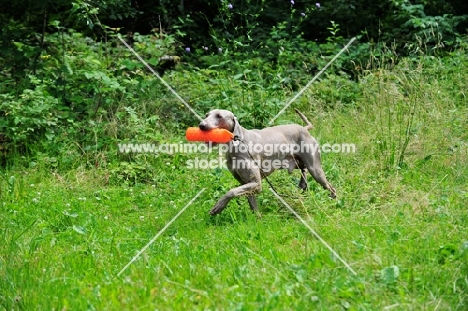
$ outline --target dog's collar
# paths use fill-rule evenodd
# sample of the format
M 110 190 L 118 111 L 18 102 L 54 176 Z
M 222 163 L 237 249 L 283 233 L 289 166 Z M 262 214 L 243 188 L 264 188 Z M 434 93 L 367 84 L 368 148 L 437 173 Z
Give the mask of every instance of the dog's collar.
M 236 146 L 240 143 L 238 142 L 243 142 L 243 135 L 241 134 L 237 135 L 233 133 L 231 134 L 233 134 L 233 138 L 232 141 L 235 146 Z

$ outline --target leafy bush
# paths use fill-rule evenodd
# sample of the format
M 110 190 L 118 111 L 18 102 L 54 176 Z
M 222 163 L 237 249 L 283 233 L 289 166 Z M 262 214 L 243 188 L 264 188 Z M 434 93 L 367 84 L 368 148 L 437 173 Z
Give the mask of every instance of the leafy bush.
M 7 94 L 0 94 L 0 109 L 1 113 L 0 126 L 2 134 L 9 140 L 20 146 L 25 145 L 43 137 L 52 140 L 56 134 L 55 128 L 63 117 L 57 109 L 58 100 L 52 96 L 40 86 L 32 90 L 27 88 L 23 92 L 16 100 L 14 96 Z M 32 80 L 37 78 L 31 76 Z
M 395 21 L 402 26 L 390 30 L 386 36 L 398 37 L 401 45 L 406 44 L 410 52 L 415 53 L 422 53 L 426 54 L 431 51 L 442 51 L 459 46 L 460 40 L 460 35 L 456 29 L 468 20 L 468 15 L 455 16 L 451 14 L 444 14 L 436 16 L 431 16 L 426 14 L 424 4 L 412 4 L 406 0 L 400 3 L 394 2 L 395 12 Z

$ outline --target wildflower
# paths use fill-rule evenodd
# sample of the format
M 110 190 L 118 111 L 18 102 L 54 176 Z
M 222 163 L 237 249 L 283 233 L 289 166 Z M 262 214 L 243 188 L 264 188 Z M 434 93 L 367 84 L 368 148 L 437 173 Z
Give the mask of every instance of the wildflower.
M 294 0 L 289 1 L 291 2 L 291 5 L 294 5 L 295 4 Z
M 302 11 L 301 16 L 305 17 L 307 15 L 303 12 Z
M 186 52 L 190 52 L 191 51 L 190 47 L 186 47 L 185 50 Z
M 203 47 L 205 51 L 208 51 L 209 48 L 206 46 Z
M 320 3 L 317 3 L 315 4 L 317 8 L 320 8 L 321 7 Z
M 218 47 L 218 52 L 221 53 L 222 53 L 223 49 L 220 47 L 219 49 Z
M 230 2 L 227 7 L 229 8 L 227 9 L 233 9 L 233 6 Z

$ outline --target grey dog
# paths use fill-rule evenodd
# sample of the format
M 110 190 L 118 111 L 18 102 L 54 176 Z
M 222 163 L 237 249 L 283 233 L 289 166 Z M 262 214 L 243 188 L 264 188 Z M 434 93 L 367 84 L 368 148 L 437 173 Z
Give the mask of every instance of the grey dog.
M 228 143 L 226 155 L 227 167 L 234 177 L 241 185 L 230 190 L 220 198 L 209 213 L 215 215 L 223 211 L 231 199 L 246 194 L 251 210 L 257 213 L 258 209 L 255 195 L 262 191 L 261 180 L 277 169 L 288 169 L 290 174 L 296 168 L 301 170 L 301 178 L 299 184 L 300 189 L 307 189 L 306 174 L 307 170 L 321 186 L 330 192 L 330 197 L 336 198 L 336 191 L 327 180 L 321 165 L 321 159 L 318 142 L 308 131 L 313 127 L 309 120 L 297 109 L 295 110 L 307 125 L 303 126 L 296 124 L 281 125 L 262 129 L 247 130 L 241 126 L 233 113 L 227 110 L 213 110 L 206 114 L 206 118 L 199 124 L 199 128 L 205 132 L 217 128 L 226 129 L 235 135 L 236 139 Z

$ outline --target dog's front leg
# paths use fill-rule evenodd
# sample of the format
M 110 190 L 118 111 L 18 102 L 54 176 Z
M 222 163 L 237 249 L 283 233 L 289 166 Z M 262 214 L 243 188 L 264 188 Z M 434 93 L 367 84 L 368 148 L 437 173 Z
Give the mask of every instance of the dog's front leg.
M 261 192 L 262 188 L 260 182 L 251 182 L 246 184 L 245 184 L 230 190 L 222 197 L 218 201 L 212 209 L 211 208 L 210 214 L 213 215 L 219 214 L 221 212 L 225 209 L 230 200 L 236 197 L 244 195 L 250 195 Z M 249 198 L 249 204 L 251 201 Z
M 258 209 L 256 197 L 254 195 L 251 195 L 247 196 L 248 201 L 251 209 L 252 209 L 253 212 L 258 212 Z

